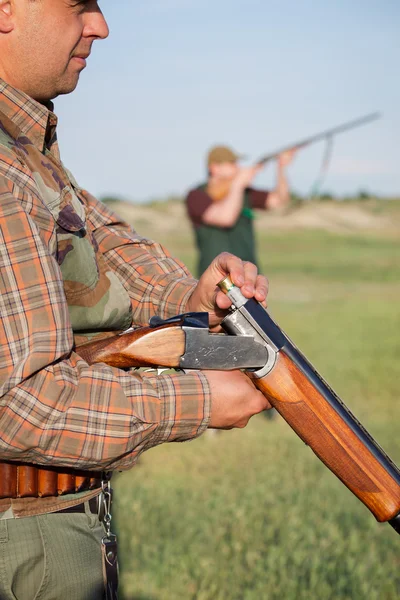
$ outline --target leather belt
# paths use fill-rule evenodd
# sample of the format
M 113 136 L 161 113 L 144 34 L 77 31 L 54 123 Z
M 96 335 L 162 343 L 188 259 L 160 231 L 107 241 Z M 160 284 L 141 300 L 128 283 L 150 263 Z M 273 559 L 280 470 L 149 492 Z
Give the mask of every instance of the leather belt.
M 0 499 L 33 498 L 57 496 L 91 490 L 101 487 L 101 473 L 92 471 L 80 471 L 73 469 L 62 468 L 40 467 L 33 465 L 20 463 L 0 462 Z
M 59 510 L 52 514 L 78 513 L 86 513 L 85 507 L 85 503 L 81 503 L 74 506 Z M 91 513 L 95 515 L 98 515 L 98 509 L 99 497 L 97 496 L 94 498 L 92 498 L 88 501 L 90 514 Z

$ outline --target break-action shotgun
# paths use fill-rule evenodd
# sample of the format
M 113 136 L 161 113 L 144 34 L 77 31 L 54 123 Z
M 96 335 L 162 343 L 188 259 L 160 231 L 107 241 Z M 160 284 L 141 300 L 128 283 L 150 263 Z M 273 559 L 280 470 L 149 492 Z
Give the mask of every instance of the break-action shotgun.
M 372 513 L 379 522 L 388 522 L 400 534 L 400 472 L 398 468 L 266 311 L 255 299 L 246 299 L 227 277 L 218 286 L 232 301 L 231 309 L 221 324 L 226 333 L 212 334 L 209 330 L 207 313 L 189 313 L 164 321 L 156 317 L 151 319 L 149 327 L 134 329 L 113 337 L 79 346 L 76 351 L 89 364 L 104 363 L 123 369 L 134 367 L 163 367 L 181 369 L 209 369 L 226 370 L 243 369 L 257 387 L 291 427 L 322 461 L 359 499 Z

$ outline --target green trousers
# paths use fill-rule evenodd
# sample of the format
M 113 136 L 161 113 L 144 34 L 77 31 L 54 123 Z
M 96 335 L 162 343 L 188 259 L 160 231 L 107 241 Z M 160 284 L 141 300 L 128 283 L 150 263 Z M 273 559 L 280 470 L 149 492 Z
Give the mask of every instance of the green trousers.
M 102 569 L 101 540 L 105 532 L 96 515 L 91 514 L 88 509 L 86 513 L 49 514 L 33 517 L 0 520 L 0 600 L 102 600 L 104 596 L 104 587 Z

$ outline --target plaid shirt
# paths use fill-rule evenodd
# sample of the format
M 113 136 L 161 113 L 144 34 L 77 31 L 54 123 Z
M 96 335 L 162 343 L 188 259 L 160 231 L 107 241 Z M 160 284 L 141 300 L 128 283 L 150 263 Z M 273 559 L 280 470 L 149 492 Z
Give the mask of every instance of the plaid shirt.
M 182 441 L 196 437 L 204 431 L 209 421 L 210 393 L 205 376 L 199 372 L 156 375 L 152 373 L 126 372 L 101 364 L 89 366 L 74 351 L 74 334 L 67 297 L 67 289 L 57 256 L 60 249 L 60 232 L 47 197 L 49 170 L 62 195 L 72 180 L 60 161 L 56 135 L 57 118 L 51 111 L 0 80 L 0 458 L 44 465 L 73 467 L 78 469 L 105 470 L 125 469 L 132 466 L 140 453 L 163 442 Z M 115 275 L 129 297 L 132 322 L 136 325 L 146 324 L 153 314 L 165 318 L 183 312 L 196 283 L 184 266 L 158 244 L 140 236 L 110 210 L 88 193 L 75 186 L 83 213 L 79 216 L 90 233 L 96 254 Z

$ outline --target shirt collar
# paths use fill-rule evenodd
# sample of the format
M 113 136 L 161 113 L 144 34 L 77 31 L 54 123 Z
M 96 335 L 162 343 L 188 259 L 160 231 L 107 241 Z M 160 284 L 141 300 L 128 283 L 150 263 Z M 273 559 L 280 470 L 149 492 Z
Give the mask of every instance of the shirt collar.
M 27 95 L 8 84 L 4 80 L 0 78 L 0 122 L 2 114 L 6 116 L 12 123 L 15 127 L 17 136 L 25 135 L 42 153 L 47 149 L 52 150 L 53 143 L 57 147 L 56 129 L 57 123 L 57 118 L 53 111 L 53 105 L 50 101 L 47 107 L 34 100 Z

